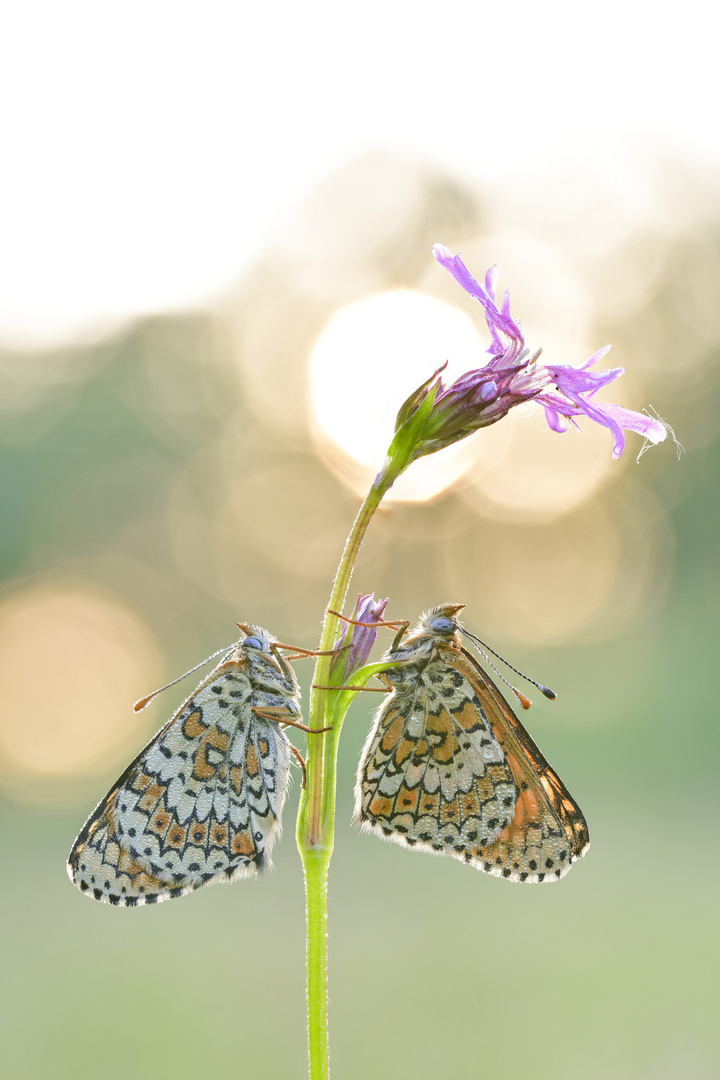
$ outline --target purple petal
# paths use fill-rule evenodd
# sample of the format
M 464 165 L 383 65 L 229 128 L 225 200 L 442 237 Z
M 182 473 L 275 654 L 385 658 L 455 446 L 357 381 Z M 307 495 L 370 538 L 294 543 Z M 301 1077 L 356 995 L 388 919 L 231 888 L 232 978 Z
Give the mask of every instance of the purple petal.
M 612 346 L 610 345 L 602 347 L 593 354 L 582 366 L 584 368 L 588 368 L 592 366 L 606 355 L 611 350 Z
M 497 265 L 493 265 L 486 273 L 485 282 L 485 287 L 488 294 L 494 302 L 496 295 L 496 289 L 499 272 Z
M 659 420 L 633 410 L 628 410 L 616 405 L 603 403 L 601 406 L 595 405 L 608 415 L 612 417 L 621 428 L 638 433 L 655 445 L 665 440 L 668 433 L 666 426 Z
M 601 388 L 611 383 L 624 374 L 624 368 L 610 369 L 598 372 L 587 371 L 588 363 L 579 368 L 561 365 L 547 365 L 547 369 L 561 392 L 570 396 L 596 392 Z
M 493 344 L 490 351 L 504 352 L 508 349 L 497 335 L 498 330 L 505 334 L 522 347 L 524 343 L 521 329 L 510 316 L 509 301 L 509 292 L 505 293 L 502 312 L 497 307 L 494 300 L 494 291 L 497 272 L 493 267 L 489 274 L 495 270 L 495 274 L 490 281 L 492 292 L 485 289 L 469 271 L 458 255 L 454 256 L 444 245 L 436 244 L 432 250 L 435 258 L 455 279 L 468 294 L 479 301 L 484 308 L 487 322 L 493 336 Z
M 365 664 L 378 634 L 377 629 L 370 626 L 353 626 L 352 638 L 350 646 L 346 653 L 344 676 L 346 680 L 352 673 Z M 353 618 L 359 622 L 368 623 L 374 623 L 381 620 L 390 598 L 375 602 L 373 593 L 363 596 L 359 596 Z
M 544 409 L 547 422 L 552 431 L 563 433 L 567 430 L 568 422 L 556 409 L 549 405 L 545 404 Z
M 623 452 L 625 445 L 625 439 L 623 429 L 617 417 L 614 416 L 611 410 L 618 407 L 604 405 L 594 405 L 584 401 L 582 411 L 591 419 L 610 430 L 613 438 L 613 458 L 617 459 Z
M 592 400 L 594 389 L 587 395 L 570 392 L 565 386 L 558 386 L 562 393 L 548 391 L 536 396 L 535 401 L 544 407 L 548 424 L 553 430 L 562 431 L 563 418 L 575 424 L 575 417 L 582 415 L 609 429 L 613 436 L 613 457 L 618 458 L 623 451 L 625 442 L 623 430 L 637 432 L 654 444 L 664 441 L 668 433 L 667 425 L 661 421 L 650 416 L 609 403 Z

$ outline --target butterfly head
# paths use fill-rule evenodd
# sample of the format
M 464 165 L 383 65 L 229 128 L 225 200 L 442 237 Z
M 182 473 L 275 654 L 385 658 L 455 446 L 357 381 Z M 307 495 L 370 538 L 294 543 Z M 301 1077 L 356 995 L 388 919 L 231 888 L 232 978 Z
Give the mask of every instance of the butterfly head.
M 267 630 L 255 624 L 238 624 L 245 637 L 238 642 L 235 659 L 240 662 L 246 675 L 258 686 L 271 692 L 294 698 L 300 694 L 296 677 L 292 668 L 282 657 L 278 649 L 285 647 L 277 644 L 278 639 Z
M 462 627 L 456 615 L 466 605 L 460 604 L 445 604 L 436 606 L 424 613 L 413 630 L 390 655 L 395 659 L 405 659 L 420 662 L 425 662 L 436 653 L 437 646 L 449 646 L 457 651 L 462 647 Z
M 445 604 L 436 606 L 424 613 L 421 617 L 415 632 L 432 635 L 433 639 L 451 642 L 456 638 L 459 645 L 462 626 L 456 614 L 464 608 L 465 604 Z
M 267 656 L 272 656 L 271 645 L 276 641 L 275 637 L 262 627 L 252 624 L 243 624 L 237 623 L 238 627 L 244 632 L 245 636 L 239 643 L 242 650 L 245 651 L 253 650 L 262 653 Z
M 458 604 L 451 605 L 438 605 L 422 615 L 417 629 L 442 639 L 450 639 L 461 633 L 462 627 L 456 614 L 466 605 Z

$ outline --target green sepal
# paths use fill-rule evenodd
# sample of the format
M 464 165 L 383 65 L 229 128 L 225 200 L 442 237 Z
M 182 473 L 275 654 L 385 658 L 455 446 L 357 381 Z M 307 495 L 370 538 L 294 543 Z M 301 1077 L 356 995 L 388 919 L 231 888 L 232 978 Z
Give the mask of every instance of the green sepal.
M 428 389 L 435 379 L 444 371 L 448 363 L 447 361 L 439 368 L 422 384 L 408 397 L 401 407 L 397 415 L 395 425 L 395 433 L 405 422 L 417 409 L 424 399 Z
M 387 453 L 387 462 L 383 472 L 385 476 L 392 475 L 393 480 L 403 472 L 414 459 L 414 451 L 420 442 L 433 408 L 440 385 L 439 381 L 429 389 L 420 403 L 403 421 L 397 429 Z M 404 414 L 410 402 L 414 401 L 431 380 L 429 380 L 416 391 L 401 409 L 398 419 Z
M 342 686 L 344 683 L 344 662 L 347 648 L 352 644 L 354 628 L 352 624 L 346 622 L 344 635 L 336 649 L 336 655 L 331 659 L 328 685 L 333 686 Z M 356 615 L 355 609 L 352 616 Z

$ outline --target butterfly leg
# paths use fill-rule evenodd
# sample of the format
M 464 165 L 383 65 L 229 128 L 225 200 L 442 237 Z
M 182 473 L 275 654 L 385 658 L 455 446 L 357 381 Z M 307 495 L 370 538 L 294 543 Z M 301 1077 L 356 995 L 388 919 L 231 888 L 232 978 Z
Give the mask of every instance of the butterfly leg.
M 306 768 L 305 761 L 299 750 L 290 743 L 290 749 L 297 759 L 302 770 L 302 789 L 306 789 Z
M 281 649 L 288 650 L 295 654 L 284 658 L 289 661 L 304 658 L 330 655 L 334 655 L 341 650 L 336 649 L 324 651 L 312 650 L 307 650 L 297 646 L 292 646 L 277 642 L 272 644 L 271 648 L 274 652 Z
M 331 731 L 333 727 L 326 727 L 319 729 L 313 729 L 303 724 L 288 718 L 287 712 L 282 708 L 269 706 L 265 707 L 255 706 L 251 711 L 257 715 L 284 725 L 298 728 L 304 732 L 313 734 Z
M 395 630 L 397 634 L 393 647 L 394 649 L 396 643 L 405 633 L 409 625 L 408 620 L 396 620 L 390 621 L 380 620 L 372 622 L 360 621 L 347 617 L 329 608 L 326 612 L 352 625 L 370 628 L 389 628 Z

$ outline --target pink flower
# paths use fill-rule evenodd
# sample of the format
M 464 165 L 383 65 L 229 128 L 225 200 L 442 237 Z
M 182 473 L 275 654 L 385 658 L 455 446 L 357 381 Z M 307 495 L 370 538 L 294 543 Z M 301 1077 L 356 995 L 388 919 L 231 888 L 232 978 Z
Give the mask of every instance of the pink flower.
M 443 386 L 440 369 L 405 402 L 398 416 L 396 431 L 412 416 L 430 392 L 436 391 L 432 407 L 411 454 L 411 459 L 439 450 L 504 417 L 513 406 L 533 400 L 544 407 L 547 421 L 552 430 L 561 432 L 581 414 L 610 429 L 613 439 L 613 457 L 619 457 L 625 446 L 624 430 L 636 431 L 654 444 L 664 441 L 669 429 L 663 422 L 650 416 L 595 400 L 596 392 L 623 374 L 622 368 L 594 372 L 588 370 L 608 352 L 609 346 L 598 351 L 580 368 L 561 365 L 546 365 L 539 361 L 540 351 L 531 355 L 526 346 L 520 323 L 511 317 L 508 291 L 504 296 L 502 307 L 498 308 L 495 299 L 497 267 L 487 271 L 484 287 L 471 274 L 460 258 L 438 243 L 433 249 L 434 256 L 466 291 L 482 304 L 491 335 L 490 360 L 481 368 L 466 373 L 449 386 Z

